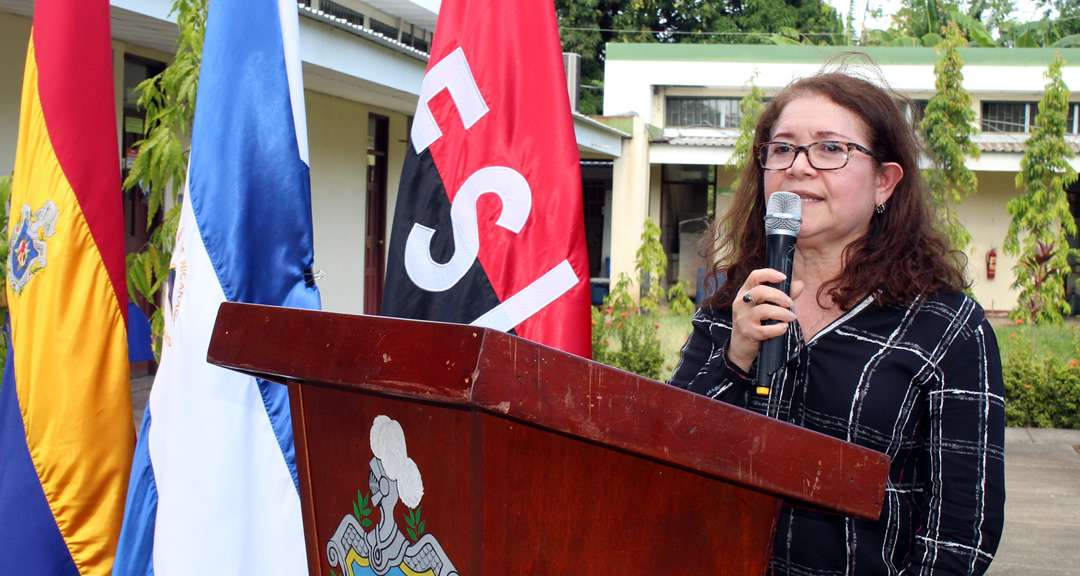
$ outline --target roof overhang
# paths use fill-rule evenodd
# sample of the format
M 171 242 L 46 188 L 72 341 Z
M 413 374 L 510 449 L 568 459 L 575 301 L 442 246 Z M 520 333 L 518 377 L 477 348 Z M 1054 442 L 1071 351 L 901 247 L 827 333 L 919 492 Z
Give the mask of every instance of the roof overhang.
M 573 113 L 575 135 L 581 159 L 612 159 L 620 157 L 622 153 L 622 140 L 631 138 L 630 134 L 617 129 L 579 113 Z

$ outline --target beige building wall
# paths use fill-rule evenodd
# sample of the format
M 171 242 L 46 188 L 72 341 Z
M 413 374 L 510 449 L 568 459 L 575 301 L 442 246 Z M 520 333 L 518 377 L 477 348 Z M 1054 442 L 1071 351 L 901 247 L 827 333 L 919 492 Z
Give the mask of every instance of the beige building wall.
M 645 219 L 650 215 L 651 168 L 648 159 L 648 140 L 645 123 L 640 117 L 633 116 L 632 138 L 623 140 L 622 155 L 614 161 L 613 172 L 611 215 L 611 279 L 613 287 L 621 273 L 626 273 L 632 280 L 631 295 L 635 297 L 639 294 L 638 290 L 639 282 L 634 271 L 634 261 Z
M 4 54 L 0 59 L 0 134 L 17 136 L 25 60 L 31 31 L 31 20 L 0 11 L 0 54 Z M 16 137 L 0 138 L 0 176 L 10 175 L 14 168 L 16 141 Z
M 387 240 L 389 235 L 403 160 L 406 135 L 407 117 L 401 114 L 306 90 L 314 237 L 315 269 L 323 272 L 326 277 L 318 281 L 324 310 L 355 314 L 363 313 L 364 281 L 364 241 L 367 220 L 366 197 L 368 117 L 371 112 L 389 118 L 389 159 L 387 179 L 389 216 L 387 222 Z
M 978 191 L 975 195 L 965 198 L 958 209 L 959 219 L 972 236 L 972 243 L 967 251 L 968 261 L 967 275 L 972 281 L 972 294 L 987 311 L 1007 311 L 1016 305 L 1018 292 L 1010 287 L 1014 277 L 1013 268 L 1016 263 L 1016 258 L 1004 255 L 1002 247 L 1011 219 L 1007 212 L 1007 202 L 1019 194 L 1015 186 L 1015 174 L 1010 172 L 977 172 Z M 998 253 L 995 279 L 987 278 L 986 256 L 992 247 Z

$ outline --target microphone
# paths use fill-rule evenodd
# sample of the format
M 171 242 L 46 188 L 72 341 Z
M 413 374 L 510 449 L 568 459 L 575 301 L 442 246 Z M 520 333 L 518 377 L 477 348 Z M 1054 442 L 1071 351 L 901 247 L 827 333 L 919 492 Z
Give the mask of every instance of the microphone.
M 789 295 L 790 290 L 794 251 L 798 234 L 801 226 L 801 200 L 798 195 L 790 192 L 777 191 L 769 197 L 765 218 L 766 242 L 766 266 L 781 272 L 787 277 L 779 284 L 767 284 L 780 290 Z M 768 339 L 762 343 L 759 355 L 758 370 L 758 394 L 768 394 L 771 377 L 782 365 L 786 336 L 782 335 Z M 776 324 L 775 320 L 767 320 L 766 324 Z

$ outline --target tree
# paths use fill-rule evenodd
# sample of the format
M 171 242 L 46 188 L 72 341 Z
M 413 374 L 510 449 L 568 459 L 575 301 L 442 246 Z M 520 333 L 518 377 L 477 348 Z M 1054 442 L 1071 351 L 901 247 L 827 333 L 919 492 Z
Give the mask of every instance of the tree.
M 1000 31 L 1000 27 L 1013 24 L 1006 16 L 1013 11 L 1012 0 L 976 0 L 964 11 L 961 4 L 953 0 L 904 0 L 902 7 L 892 16 L 892 24 L 888 30 L 868 30 L 861 35 L 860 42 L 865 45 L 880 45 L 900 47 L 937 47 L 945 40 L 939 33 L 954 22 L 962 32 L 968 45 L 984 47 L 996 47 L 1000 43 L 992 36 L 991 29 Z
M 751 90 L 740 102 L 740 132 L 734 147 L 734 151 L 726 166 L 735 168 L 735 176 L 730 186 L 732 190 L 737 190 L 741 181 L 742 169 L 746 161 L 754 161 L 754 150 L 753 150 L 757 120 L 763 108 L 764 92 L 755 83 L 757 72 L 756 70 L 747 83 Z M 709 211 L 713 209 L 710 202 Z
M 581 102 L 582 113 L 597 114 L 601 112 L 605 45 L 610 42 L 706 43 L 751 44 L 772 43 L 775 35 L 787 34 L 821 43 L 844 44 L 843 25 L 837 12 L 824 0 L 719 0 L 715 1 L 651 0 L 555 0 L 563 51 L 581 54 L 583 92 Z
M 1078 178 L 1068 161 L 1074 155 L 1065 136 L 1069 91 L 1062 79 L 1063 59 L 1059 53 L 1044 76 L 1048 81 L 1031 136 L 1026 141 L 1026 150 L 1015 183 L 1022 193 L 1008 202 L 1007 209 L 1012 218 L 1003 246 L 1005 253 L 1020 257 L 1014 269 L 1016 279 L 1012 287 L 1020 290 L 1018 305 L 1010 314 L 1011 318 L 1028 320 L 1034 324 L 1042 323 L 1059 324 L 1070 308 L 1065 299 L 1065 280 L 1070 270 L 1068 258 L 1078 256 L 1078 251 L 1069 247 L 1068 236 L 1076 234 L 1077 228 L 1071 213 L 1065 189 Z
M 961 203 L 963 197 L 974 194 L 978 188 L 975 174 L 964 165 L 967 157 L 978 158 L 981 152 L 971 139 L 974 132 L 975 114 L 971 107 L 971 96 L 963 87 L 963 61 L 957 49 L 965 42 L 960 30 L 955 22 L 950 22 L 945 31 L 946 39 L 939 48 L 940 57 L 934 66 L 936 94 L 929 100 L 920 128 L 922 139 L 931 152 L 933 166 L 923 173 L 935 204 L 944 215 L 947 233 L 954 249 L 964 251 L 971 241 L 971 236 L 960 221 L 954 208 Z
M 1041 0 L 1040 5 L 1044 11 L 1041 19 L 1028 22 L 1008 21 L 1001 26 L 1003 42 L 1007 45 L 1018 47 L 1080 47 L 1080 5 L 1074 0 Z
M 647 218 L 644 223 L 640 246 L 636 253 L 635 268 L 642 281 L 642 293 L 639 301 L 641 309 L 654 313 L 658 313 L 660 300 L 664 293 L 662 282 L 667 268 L 668 260 L 660 241 L 661 229 L 653 222 L 651 218 Z
M 165 191 L 170 189 L 173 206 L 152 234 L 150 243 L 137 252 L 127 255 L 127 273 L 129 297 L 134 301 L 138 295 L 153 303 L 168 272 L 180 211 L 178 196 L 184 185 L 188 161 L 188 152 L 183 143 L 190 135 L 194 113 L 206 18 L 207 0 L 176 0 L 169 15 L 176 13 L 179 32 L 175 61 L 161 73 L 140 83 L 135 89 L 139 94 L 138 105 L 146 111 L 145 138 L 135 143 L 138 155 L 123 185 L 126 191 L 139 184 L 150 189 L 148 226 L 152 225 L 156 212 L 164 205 Z M 156 308 L 150 319 L 156 354 L 160 354 L 163 319 L 161 308 Z

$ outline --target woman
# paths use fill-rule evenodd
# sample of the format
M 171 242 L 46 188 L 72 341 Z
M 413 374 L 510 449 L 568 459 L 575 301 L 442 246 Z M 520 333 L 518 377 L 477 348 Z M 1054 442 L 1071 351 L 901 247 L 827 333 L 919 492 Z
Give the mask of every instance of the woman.
M 693 328 L 670 384 L 886 453 L 892 462 L 881 519 L 875 522 L 784 507 L 776 535 L 770 573 L 800 575 L 983 574 L 996 551 L 1002 527 L 1004 500 L 1004 395 L 997 342 L 980 306 L 964 294 L 963 255 L 953 251 L 929 205 L 918 165 L 919 145 L 900 96 L 842 70 L 797 80 L 770 101 L 756 125 L 757 161 L 748 163 L 729 214 L 710 231 L 712 246 L 707 252 L 712 277 L 728 279 L 693 318 Z M 777 191 L 789 191 L 802 197 L 802 220 L 793 263 L 791 297 L 766 284 L 783 281 L 782 273 L 765 268 L 764 214 L 768 196 Z M 777 335 L 787 339 L 787 362 L 772 377 L 768 388 L 756 386 L 756 360 L 761 342 Z

